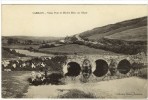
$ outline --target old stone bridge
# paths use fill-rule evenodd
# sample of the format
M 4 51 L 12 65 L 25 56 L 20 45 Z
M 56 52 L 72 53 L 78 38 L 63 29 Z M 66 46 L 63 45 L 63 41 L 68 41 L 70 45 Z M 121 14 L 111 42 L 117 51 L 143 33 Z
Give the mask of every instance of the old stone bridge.
M 140 58 L 134 57 L 136 56 L 120 55 L 90 55 L 80 56 L 76 55 L 74 56 L 69 56 L 67 60 L 65 65 L 63 65 L 63 73 L 64 71 L 65 75 L 72 76 L 81 76 L 79 75 L 86 77 L 90 77 L 92 75 L 96 77 L 101 77 L 107 75 L 113 76 L 116 75 L 128 75 L 132 73 L 133 73 L 133 69 L 138 69 L 143 66 L 138 66 L 138 68 L 135 68 L 135 64 L 140 64 L 138 63 L 145 65 L 144 60 Z
M 135 65 L 140 64 L 146 65 L 145 60 L 144 62 L 143 57 L 139 58 L 134 56 L 126 55 L 99 55 L 95 54 L 97 55 L 68 55 L 65 63 L 63 64 L 62 65 L 63 71 L 65 76 L 69 76 L 73 77 L 82 76 L 86 78 L 86 79 L 92 76 L 99 77 L 105 76 L 106 75 L 111 76 L 124 75 L 128 75 L 132 73 L 133 71 L 133 69 L 139 69 L 137 68 L 142 67 L 141 65 L 135 68 Z M 45 60 L 46 58 L 50 59 L 51 57 L 42 57 L 41 56 L 41 60 L 37 60 L 35 63 L 33 60 L 26 61 L 22 59 L 23 60 L 16 60 L 12 62 L 11 60 L 7 61 L 7 65 L 6 64 L 6 60 L 3 60 L 2 63 L 6 70 L 9 65 L 15 68 L 18 66 L 22 67 L 21 68 L 26 66 L 30 66 L 33 68 L 35 68 L 37 66 L 41 66 L 43 67 L 47 65 Z M 42 60 L 42 58 L 44 58 L 44 60 Z

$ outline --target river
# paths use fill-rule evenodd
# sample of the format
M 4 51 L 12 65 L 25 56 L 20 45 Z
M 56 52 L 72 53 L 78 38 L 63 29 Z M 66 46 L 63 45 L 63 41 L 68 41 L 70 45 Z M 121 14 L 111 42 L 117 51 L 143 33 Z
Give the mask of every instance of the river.
M 53 56 L 53 54 L 49 54 L 37 52 L 33 52 L 28 50 L 16 49 L 14 49 L 17 53 L 24 54 L 28 56 L 36 56 L 34 57 L 38 56 L 36 57 L 47 56 Z
M 147 81 L 146 79 L 142 79 L 137 77 L 131 77 L 129 78 L 117 79 L 108 81 L 92 82 L 88 82 L 84 84 L 76 81 L 74 83 L 74 81 L 70 83 L 63 85 L 47 85 L 33 86 L 29 86 L 27 93 L 24 93 L 24 98 L 56 98 L 61 96 L 66 97 L 74 98 L 78 98 L 78 96 L 76 95 L 74 95 L 76 90 L 77 90 L 77 94 L 79 94 L 79 96 L 83 97 L 82 91 L 83 92 L 89 95 L 91 94 L 96 98 L 103 98 L 118 99 L 122 99 L 120 98 L 127 99 L 134 99 L 143 98 L 143 99 L 147 97 Z

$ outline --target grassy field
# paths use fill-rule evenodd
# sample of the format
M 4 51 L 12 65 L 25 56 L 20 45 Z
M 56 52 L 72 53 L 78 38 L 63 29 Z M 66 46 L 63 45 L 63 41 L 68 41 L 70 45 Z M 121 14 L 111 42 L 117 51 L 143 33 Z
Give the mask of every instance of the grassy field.
M 19 45 L 15 44 L 11 45 L 7 45 L 3 44 L 3 48 L 4 47 L 12 49 L 25 49 L 26 47 L 26 49 L 31 47 L 37 49 L 38 49 L 39 45 Z
M 108 54 L 117 54 L 110 51 L 107 51 L 99 49 L 92 48 L 84 45 L 74 44 L 64 44 L 66 45 L 56 47 L 48 48 L 46 48 L 38 49 L 39 46 L 37 45 L 13 45 L 7 46 L 9 45 L 5 46 L 7 45 L 2 46 L 7 48 L 14 49 L 20 49 L 29 48 L 31 47 L 36 49 L 40 51 L 39 52 L 51 54 L 103 54 L 101 53 Z M 5 57 L 6 57 L 6 59 L 9 54 L 3 50 L 2 53 L 3 51 L 3 57 Z M 16 57 L 14 56 L 12 55 L 12 57 Z
M 61 46 L 57 47 L 49 48 L 40 49 L 39 51 L 47 53 L 56 53 L 61 54 L 59 53 L 64 54 L 76 54 L 74 53 L 81 54 L 104 54 L 102 53 L 109 54 L 116 54 L 112 52 L 99 49 L 92 48 L 82 45 L 74 44 L 70 44 L 68 45 Z
M 144 27 L 140 27 L 132 29 L 127 30 L 117 33 L 116 33 L 112 35 L 107 36 L 104 38 L 113 39 L 119 39 L 129 41 L 147 41 L 147 36 L 146 38 L 147 34 L 147 26 L 142 26 Z
M 23 95 L 23 93 L 27 92 L 28 86 L 29 88 L 29 82 L 28 84 L 27 80 L 30 74 L 30 72 L 20 71 L 16 71 L 14 72 L 2 72 L 2 98 L 21 98 Z

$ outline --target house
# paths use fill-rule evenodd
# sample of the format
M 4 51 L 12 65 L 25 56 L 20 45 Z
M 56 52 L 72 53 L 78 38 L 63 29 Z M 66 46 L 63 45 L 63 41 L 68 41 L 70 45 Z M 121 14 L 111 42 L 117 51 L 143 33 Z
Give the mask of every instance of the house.
M 59 43 L 65 43 L 65 40 L 59 40 Z

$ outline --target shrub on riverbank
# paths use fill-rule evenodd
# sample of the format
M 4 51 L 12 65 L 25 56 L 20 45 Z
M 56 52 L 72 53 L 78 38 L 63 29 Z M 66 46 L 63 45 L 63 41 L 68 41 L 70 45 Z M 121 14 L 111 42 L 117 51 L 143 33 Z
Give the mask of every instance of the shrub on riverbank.
M 75 89 L 71 89 L 73 90 L 70 90 L 65 94 L 59 96 L 59 98 L 96 98 L 93 94 L 89 93 L 86 93 L 82 91 Z
M 26 57 L 26 55 L 18 53 L 13 49 L 11 50 L 8 48 L 6 48 L 2 47 L 2 58 L 9 58 L 22 57 Z

